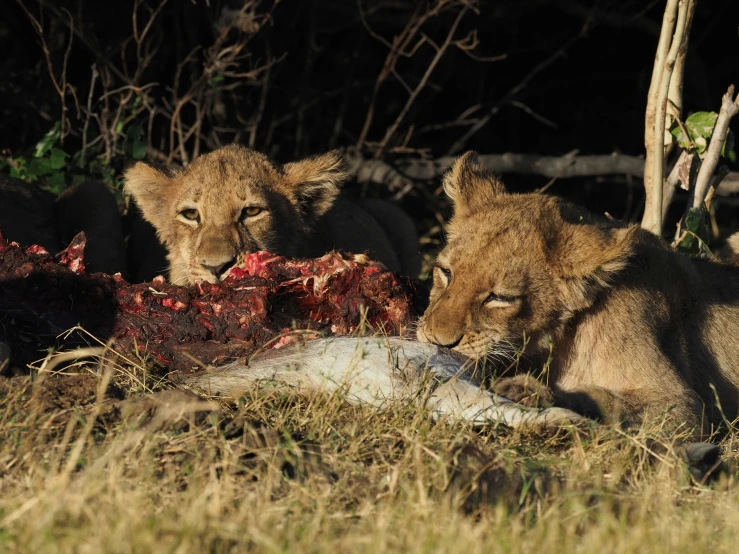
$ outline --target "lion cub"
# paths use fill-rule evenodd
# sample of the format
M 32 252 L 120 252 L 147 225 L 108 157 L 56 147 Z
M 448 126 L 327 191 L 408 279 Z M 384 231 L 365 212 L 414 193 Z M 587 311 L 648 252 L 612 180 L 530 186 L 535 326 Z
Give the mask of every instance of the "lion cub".
M 290 257 L 316 257 L 335 248 L 356 253 L 367 252 L 370 257 L 383 263 L 392 271 L 415 277 L 421 269 L 415 226 L 401 209 L 387 202 L 369 199 L 355 202 L 339 197 L 339 187 L 346 177 L 341 157 L 333 152 L 285 165 L 274 164 L 262 154 L 238 145 L 231 145 L 198 157 L 185 170 L 167 174 L 142 162 L 136 164 L 125 173 L 125 190 L 134 198 L 144 217 L 153 225 L 168 251 L 170 281 L 177 284 L 191 284 L 199 280 L 218 282 L 236 261 L 239 254 L 263 250 Z
M 685 257 L 642 228 L 595 216 L 563 200 L 541 194 L 512 194 L 480 164 L 472 152 L 458 159 L 443 182 L 455 210 L 446 230 L 448 243 L 438 256 L 429 306 L 419 324 L 417 339 L 449 347 L 475 359 L 503 360 L 504 368 L 518 360 L 540 376 L 544 384 L 529 375 L 499 379 L 494 386 L 495 391 L 516 401 L 545 402 L 553 397 L 554 403 L 587 414 L 637 425 L 647 417 L 667 418 L 671 425 L 700 435 L 723 421 L 734 421 L 739 411 L 739 267 Z

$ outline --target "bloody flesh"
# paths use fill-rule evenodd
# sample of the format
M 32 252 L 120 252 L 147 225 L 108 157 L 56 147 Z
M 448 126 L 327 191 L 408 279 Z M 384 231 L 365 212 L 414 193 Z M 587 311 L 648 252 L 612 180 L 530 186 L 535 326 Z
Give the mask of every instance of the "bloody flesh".
M 16 366 L 44 357 L 48 348 L 71 344 L 74 338 L 65 336 L 65 331 L 78 325 L 103 341 L 110 341 L 114 349 L 125 356 L 145 357 L 172 371 L 190 371 L 202 365 L 216 364 L 249 355 L 260 347 L 279 347 L 294 340 L 291 330 L 304 329 L 316 331 L 315 335 L 350 334 L 365 322 L 370 328 L 390 334 L 401 334 L 415 315 L 413 285 L 407 280 L 398 278 L 379 265 L 362 257 L 333 252 L 316 259 L 289 259 L 264 252 L 245 255 L 225 280 L 217 284 L 201 283 L 186 287 L 172 285 L 160 277 L 149 283 L 131 284 L 116 276 L 84 273 L 84 235 L 80 234 L 55 258 L 39 246 L 21 247 L 0 238 L 0 341 L 10 344 Z

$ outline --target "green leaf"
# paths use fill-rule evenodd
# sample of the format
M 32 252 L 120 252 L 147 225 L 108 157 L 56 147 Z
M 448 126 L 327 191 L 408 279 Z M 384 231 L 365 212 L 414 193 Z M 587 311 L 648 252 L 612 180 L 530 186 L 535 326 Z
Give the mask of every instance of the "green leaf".
M 76 174 L 72 176 L 72 180 L 71 185 L 74 186 L 78 185 L 85 181 L 85 175 Z
M 27 164 L 25 158 L 20 157 L 18 158 L 12 159 L 13 164 L 8 161 L 9 169 L 11 177 L 22 179 L 27 179 Z
M 49 158 L 36 158 L 32 159 L 28 167 L 28 173 L 29 177 L 37 177 L 45 175 L 51 173 L 53 170 Z
M 695 145 L 698 154 L 702 154 L 705 150 L 712 135 L 718 115 L 714 112 L 696 112 L 690 116 L 685 120 L 684 125 L 691 139 Z
M 679 146 L 685 149 L 694 151 L 701 155 L 704 152 L 712 135 L 718 115 L 714 112 L 697 112 L 692 114 L 684 121 L 683 126 L 688 135 L 687 137 L 680 126 L 676 124 L 670 132 L 675 138 Z
M 60 122 L 56 122 L 53 128 L 48 132 L 44 136 L 36 145 L 34 155 L 37 158 L 41 157 L 49 151 L 60 138 L 60 128 L 61 126 Z
M 694 208 L 690 208 L 686 217 L 685 221 L 687 229 L 692 232 L 698 234 L 698 233 L 703 222 L 703 214 L 701 210 Z
M 66 158 L 70 156 L 62 150 L 56 148 L 52 148 L 50 154 L 50 162 L 51 168 L 56 170 L 61 169 L 66 165 Z
M 686 215 L 683 228 L 686 232 L 683 238 L 677 246 L 678 250 L 688 254 L 693 254 L 704 255 L 710 252 L 707 247 L 706 242 L 710 234 L 709 231 L 706 210 L 699 208 L 691 208 Z
M 675 138 L 679 146 L 684 149 L 689 150 L 692 146 L 691 142 L 685 135 L 680 127 L 676 123 L 676 125 L 670 132 Z
M 692 138 L 702 137 L 708 140 L 712 135 L 718 115 L 716 112 L 696 112 L 692 114 L 685 120 L 684 125 L 688 132 Z
M 705 150 L 707 146 L 707 139 L 701 136 L 696 136 L 693 141 L 698 154 L 702 154 Z
M 66 187 L 66 181 L 65 176 L 62 172 L 58 172 L 48 176 L 46 180 L 47 184 L 47 189 L 57 195 L 64 191 Z
M 146 157 L 146 144 L 138 138 L 133 141 L 132 150 L 132 155 L 134 159 L 141 160 Z
M 223 81 L 225 78 L 224 76 L 219 74 L 212 77 L 208 79 L 208 85 L 212 87 Z
M 146 154 L 146 143 L 143 141 L 144 131 L 143 127 L 139 124 L 134 124 L 127 131 L 127 138 L 124 144 L 124 152 L 135 159 L 141 160 L 145 158 Z

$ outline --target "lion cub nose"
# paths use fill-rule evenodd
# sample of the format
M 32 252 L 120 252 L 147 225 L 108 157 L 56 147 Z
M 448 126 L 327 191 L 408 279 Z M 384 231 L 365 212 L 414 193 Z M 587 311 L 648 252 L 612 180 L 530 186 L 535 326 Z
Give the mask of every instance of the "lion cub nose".
M 438 338 L 434 335 L 433 337 L 437 344 L 446 348 L 452 349 L 459 345 L 463 339 L 463 335 L 460 335 L 456 338 L 448 338 L 446 337 Z
M 215 261 L 211 259 L 201 259 L 201 265 L 207 270 L 212 273 L 215 277 L 220 279 L 226 271 L 230 269 L 236 262 L 236 258 L 235 257 L 224 262 Z

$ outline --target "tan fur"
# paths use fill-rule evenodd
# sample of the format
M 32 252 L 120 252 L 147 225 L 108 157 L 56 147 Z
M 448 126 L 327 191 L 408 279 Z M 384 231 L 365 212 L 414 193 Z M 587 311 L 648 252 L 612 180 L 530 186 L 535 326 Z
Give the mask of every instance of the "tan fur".
M 739 232 L 737 232 L 727 238 L 725 244 L 721 247 L 717 253 L 717 256 L 724 261 L 730 264 L 739 265 Z
M 345 177 L 341 156 L 332 152 L 282 166 L 273 163 L 261 153 L 236 145 L 231 145 L 197 158 L 184 171 L 168 174 L 140 162 L 125 172 L 126 191 L 133 196 L 144 216 L 156 229 L 168 252 L 170 279 L 177 284 L 191 284 L 198 280 L 217 282 L 240 254 L 262 250 L 288 256 L 318 256 L 335 248 L 356 253 L 368 252 L 370 257 L 384 263 L 390 270 L 416 276 L 420 267 L 415 229 L 407 223 L 400 232 L 382 225 L 370 212 L 339 196 L 339 188 Z M 401 256 L 390 237 L 412 246 Z M 394 218 L 400 226 L 408 216 L 402 213 Z
M 640 227 L 598 217 L 562 200 L 541 194 L 508 194 L 501 183 L 481 166 L 473 153 L 460 157 L 443 184 L 455 207 L 447 229 L 448 245 L 439 253 L 430 304 L 419 325 L 418 339 L 448 346 L 473 358 L 512 359 L 518 351 L 529 370 L 548 369 L 542 377 L 553 390 L 556 403 L 588 415 L 597 415 L 634 424 L 648 416 L 667 417 L 672 426 L 692 429 L 698 436 L 723 420 L 736 418 L 739 403 L 739 267 L 684 257 Z M 502 379 L 496 384 L 496 393 L 521 391 L 520 397 L 532 396 L 521 383 Z

